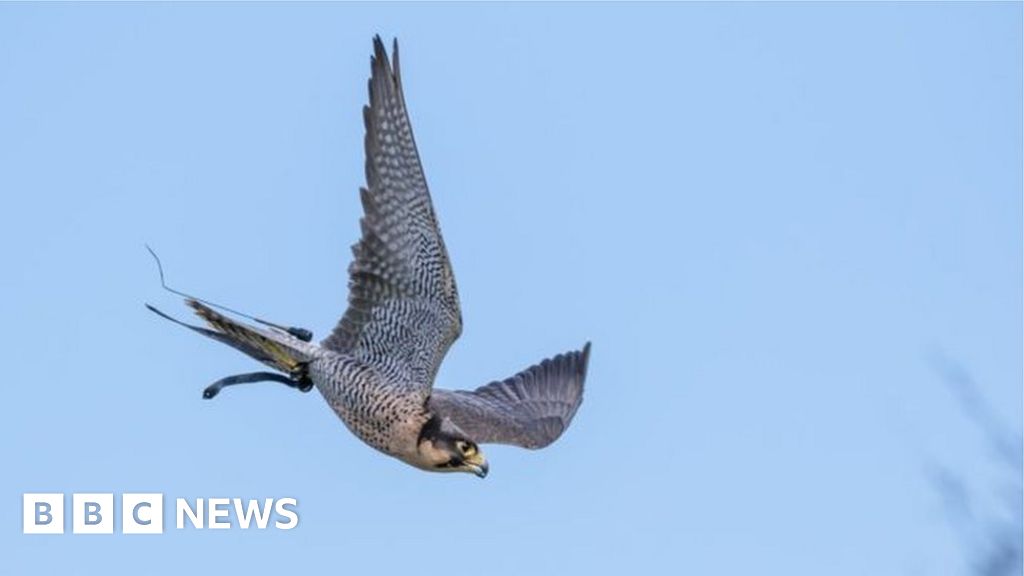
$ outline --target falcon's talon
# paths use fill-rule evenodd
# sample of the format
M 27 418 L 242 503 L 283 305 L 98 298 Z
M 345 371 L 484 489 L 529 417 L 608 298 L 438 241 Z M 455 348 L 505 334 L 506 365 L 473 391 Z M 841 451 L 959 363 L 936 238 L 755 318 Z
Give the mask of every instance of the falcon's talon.
M 314 384 L 309 376 L 308 369 L 308 362 L 304 362 L 290 372 L 289 376 L 294 382 L 293 387 L 297 388 L 300 392 L 308 392 L 313 389 Z

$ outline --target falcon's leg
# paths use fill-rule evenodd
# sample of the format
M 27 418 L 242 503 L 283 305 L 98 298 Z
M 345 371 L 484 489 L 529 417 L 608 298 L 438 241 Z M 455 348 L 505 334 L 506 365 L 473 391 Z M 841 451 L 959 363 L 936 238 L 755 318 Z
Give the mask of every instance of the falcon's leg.
M 307 392 L 312 389 L 313 383 L 304 372 L 296 374 L 290 377 L 271 372 L 255 372 L 229 376 L 219 380 L 204 389 L 203 394 L 203 399 L 210 399 L 216 396 L 223 387 L 240 384 L 267 381 L 278 382 L 297 389 L 302 392 Z

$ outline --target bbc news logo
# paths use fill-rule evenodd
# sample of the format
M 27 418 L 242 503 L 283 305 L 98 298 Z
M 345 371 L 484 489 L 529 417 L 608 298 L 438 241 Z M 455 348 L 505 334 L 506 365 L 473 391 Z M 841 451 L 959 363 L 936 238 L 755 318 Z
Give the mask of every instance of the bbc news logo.
M 293 498 L 267 498 L 260 500 L 233 498 L 199 498 L 192 501 L 178 497 L 175 501 L 175 529 L 182 530 L 188 525 L 196 529 L 213 529 L 248 528 L 290 530 L 298 526 L 297 500 Z M 164 530 L 164 497 L 162 493 L 122 493 L 120 500 L 120 531 L 124 534 L 162 534 Z M 72 533 L 77 534 L 113 534 L 115 527 L 115 499 L 113 493 L 73 493 L 71 501 Z M 61 493 L 25 493 L 23 497 L 23 534 L 63 534 L 65 530 L 65 495 Z

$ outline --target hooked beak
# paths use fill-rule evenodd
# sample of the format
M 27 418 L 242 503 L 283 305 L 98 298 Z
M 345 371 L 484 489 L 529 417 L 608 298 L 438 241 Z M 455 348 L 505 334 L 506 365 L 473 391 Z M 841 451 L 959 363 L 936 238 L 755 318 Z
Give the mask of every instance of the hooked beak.
M 482 453 L 478 452 L 464 461 L 464 465 L 467 470 L 470 471 L 480 478 L 484 478 L 488 475 L 489 467 L 488 462 Z
M 467 466 L 476 476 L 480 478 L 484 478 L 487 476 L 489 469 L 488 463 L 484 461 L 480 464 L 467 464 Z

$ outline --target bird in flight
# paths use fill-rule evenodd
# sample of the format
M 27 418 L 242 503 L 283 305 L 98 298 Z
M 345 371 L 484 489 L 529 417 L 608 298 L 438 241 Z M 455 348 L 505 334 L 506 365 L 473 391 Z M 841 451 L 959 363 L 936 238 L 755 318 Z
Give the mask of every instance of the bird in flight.
M 438 472 L 468 472 L 484 478 L 490 469 L 479 444 L 496 443 L 539 449 L 549 445 L 565 431 L 581 404 L 590 346 L 552 357 L 509 377 L 471 390 L 448 390 L 433 388 L 436 373 L 449 348 L 462 332 L 462 320 L 456 284 L 415 144 L 402 90 L 397 39 L 392 47 L 393 63 L 378 35 L 374 40 L 368 105 L 364 107 L 366 186 L 359 191 L 362 205 L 361 237 L 352 248 L 354 258 L 349 267 L 348 307 L 332 334 L 316 345 L 309 330 L 277 325 L 176 291 L 207 325 L 197 326 L 182 322 L 146 304 L 157 315 L 233 347 L 275 370 L 227 376 L 204 389 L 204 398 L 213 398 L 226 386 L 262 381 L 280 382 L 305 393 L 315 387 L 352 433 L 371 447 L 420 469 Z M 259 326 L 231 317 L 243 316 Z

